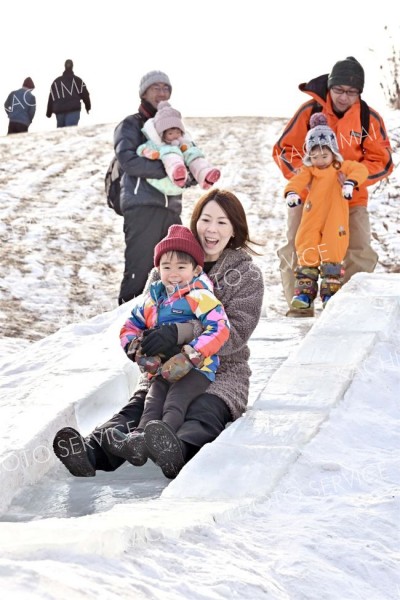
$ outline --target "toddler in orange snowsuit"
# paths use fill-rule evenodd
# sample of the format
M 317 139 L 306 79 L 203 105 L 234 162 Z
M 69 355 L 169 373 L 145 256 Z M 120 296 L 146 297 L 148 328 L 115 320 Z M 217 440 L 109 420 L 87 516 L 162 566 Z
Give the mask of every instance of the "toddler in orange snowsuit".
M 342 284 L 344 272 L 342 264 L 349 244 L 349 209 L 348 202 L 352 197 L 353 189 L 364 182 L 368 176 L 368 170 L 362 163 L 343 159 L 339 152 L 336 136 L 328 126 L 326 118 L 322 113 L 315 113 L 310 120 L 310 128 L 305 141 L 305 153 L 301 170 L 289 181 L 284 192 L 289 207 L 298 206 L 301 202 L 300 195 L 305 188 L 310 189 L 304 205 L 302 217 L 295 241 L 298 265 L 295 271 L 296 281 L 294 296 L 291 303 L 292 308 L 307 309 L 312 305 L 318 290 L 318 278 L 321 274 L 320 294 L 324 306 L 331 296 L 339 290 Z

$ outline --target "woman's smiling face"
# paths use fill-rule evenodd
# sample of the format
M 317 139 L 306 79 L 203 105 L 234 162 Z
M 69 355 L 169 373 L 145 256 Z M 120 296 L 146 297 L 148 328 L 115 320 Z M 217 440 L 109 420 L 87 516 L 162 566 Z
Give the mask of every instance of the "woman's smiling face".
M 210 200 L 204 207 L 196 226 L 199 239 L 205 253 L 205 260 L 209 262 L 214 262 L 218 259 L 234 234 L 232 225 L 227 215 L 215 200 Z

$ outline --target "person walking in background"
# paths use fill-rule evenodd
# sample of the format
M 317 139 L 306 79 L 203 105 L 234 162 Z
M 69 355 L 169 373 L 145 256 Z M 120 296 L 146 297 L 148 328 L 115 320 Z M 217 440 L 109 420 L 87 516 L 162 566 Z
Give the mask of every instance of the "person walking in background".
M 327 119 L 327 123 L 336 135 L 339 150 L 344 159 L 361 162 L 367 167 L 369 175 L 366 181 L 356 189 L 349 203 L 349 244 L 344 263 L 344 283 L 358 272 L 374 272 L 378 257 L 371 246 L 370 223 L 367 209 L 368 195 L 367 186 L 372 185 L 389 175 L 393 169 L 390 143 L 382 117 L 365 103 L 360 97 L 364 87 L 364 70 L 358 61 L 351 56 L 334 64 L 329 75 L 325 74 L 300 85 L 299 89 L 313 98 L 301 105 L 286 127 L 273 149 L 273 158 L 286 178 L 290 180 L 301 166 L 304 153 L 303 146 L 312 113 L 321 109 Z M 302 215 L 304 203 L 288 210 L 287 233 L 287 241 L 278 251 L 283 288 L 290 309 L 286 316 L 313 316 L 313 308 L 297 310 L 290 307 L 294 293 L 295 279 L 294 274 L 297 263 L 295 247 L 295 239 Z M 305 189 L 301 195 L 303 202 L 308 194 Z
M 36 110 L 36 100 L 32 92 L 35 87 L 31 78 L 27 77 L 20 88 L 11 92 L 4 103 L 4 107 L 9 120 L 8 134 L 27 132 L 34 118 Z
M 91 109 L 91 102 L 89 92 L 85 84 L 82 79 L 74 74 L 73 67 L 73 61 L 69 59 L 65 61 L 65 69 L 62 75 L 56 78 L 51 85 L 47 108 L 46 116 L 50 119 L 53 113 L 56 115 L 57 124 L 57 128 L 78 125 L 80 119 L 81 107 L 81 101 L 83 101 L 87 114 Z
M 188 407 L 193 399 L 206 391 L 210 383 L 214 381 L 219 362 L 217 354 L 229 337 L 229 322 L 222 305 L 213 292 L 213 284 L 203 270 L 204 262 L 204 250 L 191 231 L 180 225 L 171 225 L 167 236 L 156 245 L 154 252 L 154 266 L 160 271 L 160 280 L 152 283 L 148 292 L 134 303 L 131 316 L 122 328 L 120 334 L 121 344 L 130 359 L 138 363 L 142 371 L 146 372 L 151 385 L 146 397 L 143 414 L 137 428 L 126 445 L 122 442 L 120 456 L 127 459 L 135 466 L 144 465 L 148 457 L 145 438 L 176 432 L 183 423 Z M 188 322 L 199 319 L 203 329 L 200 334 L 182 347 L 175 345 L 167 351 L 162 343 L 171 339 L 171 329 L 163 325 Z M 174 467 L 169 457 L 163 465 L 163 472 L 175 476 Z M 150 335 L 152 331 L 157 333 L 156 340 Z M 125 441 L 126 435 L 121 433 L 121 442 Z M 116 442 L 110 450 L 116 451 Z
M 169 100 L 172 91 L 172 87 L 168 76 L 162 71 L 155 70 L 147 73 L 140 79 L 139 90 L 140 104 L 138 112 L 125 118 L 116 128 L 114 134 L 114 145 L 116 157 L 123 172 L 121 180 L 121 208 L 124 220 L 125 250 L 125 266 L 118 299 L 119 304 L 126 302 L 142 293 L 148 274 L 152 268 L 154 247 L 167 233 L 170 226 L 174 224 L 181 224 L 182 198 L 182 189 L 172 194 L 162 192 L 155 188 L 148 180 L 163 180 L 168 176 L 161 160 L 150 160 L 137 154 L 138 147 L 147 141 L 142 131 L 147 120 L 155 116 L 160 102 Z
M 220 171 L 209 164 L 200 148 L 194 145 L 191 139 L 186 133 L 180 112 L 172 107 L 168 101 L 160 101 L 157 112 L 154 118 L 147 120 L 142 130 L 148 139 L 146 143 L 138 147 L 137 154 L 152 160 L 161 159 L 168 175 L 168 180 L 148 180 L 151 184 L 161 191 L 180 194 L 180 190 L 186 183 L 188 176 L 187 168 L 202 189 L 207 190 L 220 179 Z
M 303 158 L 304 165 L 297 174 L 293 176 L 285 187 L 284 194 L 289 208 L 293 208 L 302 204 L 301 195 L 306 188 L 307 197 L 295 241 L 298 265 L 295 270 L 296 283 L 290 307 L 302 310 L 311 308 L 318 291 L 318 277 L 321 276 L 320 296 L 324 307 L 329 299 L 340 289 L 344 275 L 343 262 L 349 244 L 349 211 L 348 202 L 352 199 L 354 190 L 368 178 L 368 170 L 365 165 L 356 161 L 343 161 L 334 132 L 328 127 L 326 117 L 321 113 L 315 113 L 310 120 L 310 128 L 305 140 L 305 154 Z M 344 180 L 342 186 L 338 177 Z

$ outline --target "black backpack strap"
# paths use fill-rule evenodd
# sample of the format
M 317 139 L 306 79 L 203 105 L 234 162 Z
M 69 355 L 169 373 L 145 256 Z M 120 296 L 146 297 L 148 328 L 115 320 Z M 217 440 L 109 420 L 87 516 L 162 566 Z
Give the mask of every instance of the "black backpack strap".
M 364 139 L 369 136 L 370 116 L 370 110 L 368 105 L 365 101 L 361 99 L 360 103 L 361 107 L 361 125 L 362 129 L 361 142 L 361 147 L 364 153 Z

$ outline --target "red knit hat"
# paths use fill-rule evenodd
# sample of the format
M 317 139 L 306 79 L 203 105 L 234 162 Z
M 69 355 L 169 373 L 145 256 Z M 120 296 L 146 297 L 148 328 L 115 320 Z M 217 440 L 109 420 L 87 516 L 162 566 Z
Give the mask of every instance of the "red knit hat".
M 193 257 L 197 264 L 203 267 L 204 265 L 204 252 L 200 244 L 189 229 L 181 225 L 171 225 L 168 230 L 168 235 L 164 238 L 155 246 L 154 253 L 154 263 L 155 267 L 159 267 L 161 256 L 166 253 L 173 251 L 177 252 L 181 251 L 186 253 Z

